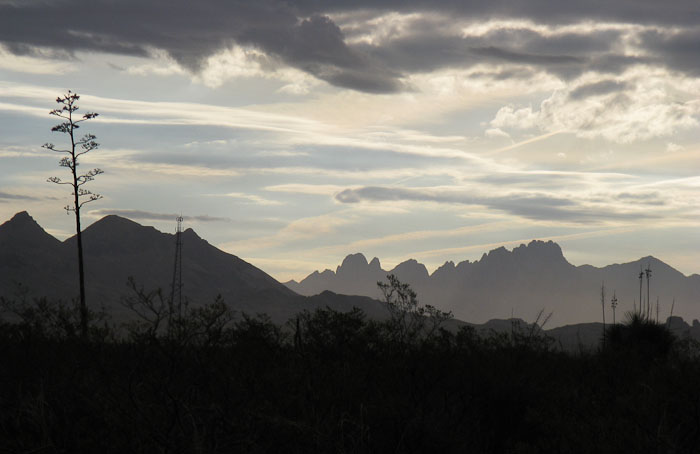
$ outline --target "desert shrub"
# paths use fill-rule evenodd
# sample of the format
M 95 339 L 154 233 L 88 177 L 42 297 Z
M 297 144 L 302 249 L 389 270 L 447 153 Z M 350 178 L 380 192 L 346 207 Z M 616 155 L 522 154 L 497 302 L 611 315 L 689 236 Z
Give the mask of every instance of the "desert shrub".
M 635 361 L 642 360 L 662 360 L 667 358 L 676 344 L 677 339 L 666 325 L 658 323 L 653 320 L 643 317 L 637 313 L 629 313 L 625 323 L 613 325 L 606 329 L 605 348 L 619 356 L 631 356 Z
M 155 310 L 141 307 L 150 318 L 139 322 L 130 335 L 108 336 L 85 343 L 75 332 L 73 315 L 65 314 L 74 330 L 58 329 L 60 317 L 43 315 L 58 309 L 41 305 L 28 317 L 31 335 L 7 335 L 5 329 L 25 322 L 4 323 L 0 345 L 0 452 L 330 452 L 353 453 L 388 452 L 570 453 L 585 452 L 696 452 L 700 437 L 700 360 L 692 343 L 673 341 L 639 321 L 609 330 L 605 349 L 574 355 L 555 349 L 542 330 L 543 322 L 518 325 L 503 335 L 481 335 L 468 326 L 452 332 L 440 327 L 411 335 L 399 317 L 385 322 L 369 320 L 358 310 L 342 313 L 326 308 L 300 314 L 282 327 L 263 315 L 230 314 L 221 300 L 169 314 L 168 301 L 148 300 Z M 432 321 L 425 317 L 412 320 L 429 328 Z

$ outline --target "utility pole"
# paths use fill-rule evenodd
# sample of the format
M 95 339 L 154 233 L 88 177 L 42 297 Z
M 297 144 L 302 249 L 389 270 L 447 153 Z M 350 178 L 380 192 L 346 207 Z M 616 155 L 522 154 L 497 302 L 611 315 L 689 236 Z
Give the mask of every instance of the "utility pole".
M 639 308 L 639 312 L 640 316 L 641 316 L 643 312 L 642 307 L 643 307 L 642 296 L 642 285 L 643 281 L 644 273 L 642 270 L 642 266 L 640 264 L 640 271 L 638 276 L 639 280 L 639 302 L 640 300 Z
M 603 346 L 605 349 L 606 337 L 606 333 L 605 312 L 605 290 L 604 281 L 601 286 L 601 303 L 603 314 Z
M 659 313 L 660 309 L 659 304 L 659 299 L 657 295 L 656 308 L 656 322 L 658 325 L 659 321 Z
M 181 315 L 182 305 L 182 289 L 183 285 L 182 278 L 182 237 L 181 239 L 183 217 L 179 215 L 176 219 L 177 222 L 175 254 L 171 289 L 169 313 L 169 323 L 168 330 L 170 330 L 172 325 L 171 325 L 173 313 L 177 309 L 178 320 Z M 176 303 L 178 307 L 174 307 Z
M 647 269 L 646 267 L 645 273 L 647 280 L 647 317 L 649 320 L 650 316 L 650 296 L 649 291 L 650 279 L 652 271 L 650 267 L 650 264 L 648 264 Z

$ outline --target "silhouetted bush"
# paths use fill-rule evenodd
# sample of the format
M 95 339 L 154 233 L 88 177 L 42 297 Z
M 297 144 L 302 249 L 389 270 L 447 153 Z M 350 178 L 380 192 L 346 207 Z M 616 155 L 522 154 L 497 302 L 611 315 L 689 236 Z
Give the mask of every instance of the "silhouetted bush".
M 625 323 L 612 325 L 606 331 L 606 341 L 605 348 L 622 355 L 633 355 L 635 360 L 662 360 L 668 357 L 676 342 L 676 338 L 667 326 L 644 317 L 637 313 L 629 313 Z
M 0 334 L 0 452 L 208 452 L 296 452 L 399 453 L 428 452 L 529 453 L 632 452 L 695 453 L 700 439 L 700 362 L 697 345 L 670 339 L 659 325 L 648 326 L 636 320 L 609 329 L 605 348 L 595 352 L 572 354 L 558 350 L 540 329 L 542 324 L 514 325 L 510 332 L 483 336 L 467 326 L 450 332 L 439 324 L 433 329 L 429 313 L 410 321 L 424 326 L 411 335 L 399 316 L 384 322 L 369 320 L 358 309 L 343 314 L 326 308 L 302 313 L 281 327 L 264 317 L 230 313 L 222 301 L 172 312 L 166 300 L 162 306 L 154 293 L 141 302 L 155 309 L 127 330 L 103 322 L 100 329 L 109 333 L 84 341 L 76 332 L 75 306 L 36 301 L 24 311 L 16 309 L 25 316 L 2 322 Z

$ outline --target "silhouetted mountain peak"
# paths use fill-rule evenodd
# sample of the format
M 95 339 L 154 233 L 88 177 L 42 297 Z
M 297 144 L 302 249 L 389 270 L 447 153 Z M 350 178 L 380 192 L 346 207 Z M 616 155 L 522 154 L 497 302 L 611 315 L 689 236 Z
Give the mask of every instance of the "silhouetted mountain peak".
M 328 269 L 325 269 L 323 272 L 315 271 L 309 276 L 326 276 L 326 277 L 335 275 L 335 274 L 332 270 Z
M 511 254 L 505 247 L 502 246 L 483 254 L 480 260 L 481 263 L 488 263 L 494 261 L 499 261 L 507 257 Z
M 27 211 L 22 211 L 17 213 L 7 222 L 24 222 L 28 221 L 35 222 L 33 218 L 31 217 Z
M 27 211 L 23 211 L 16 214 L 8 221 L 0 225 L 0 228 L 11 228 L 15 229 L 26 228 L 38 228 L 42 230 L 38 223 L 29 215 Z
M 108 215 L 90 225 L 81 233 L 86 249 L 90 249 L 93 253 L 101 255 L 141 253 L 159 248 L 161 244 L 169 236 L 150 226 L 143 226 L 126 218 L 115 215 Z M 77 241 L 76 235 L 64 241 L 68 245 Z
M 191 228 L 188 228 L 182 232 L 182 241 L 185 242 L 199 242 L 207 244 L 209 244 L 207 241 L 202 238 Z
M 25 210 L 16 214 L 8 221 L 0 225 L 0 244 L 6 243 L 18 247 L 42 247 L 48 243 L 52 244 L 60 244 L 60 241 L 56 239 L 45 231 Z
M 404 279 L 408 281 L 415 279 L 419 279 L 428 278 L 429 274 L 424 264 L 418 262 L 414 259 L 410 259 L 401 263 L 394 268 L 391 272 L 399 277 Z
M 466 260 L 461 262 L 460 262 L 456 265 L 456 269 L 459 270 L 463 270 L 473 265 L 473 263 L 468 260 Z
M 547 261 L 554 263 L 565 259 L 560 246 L 556 243 L 550 240 L 548 241 L 532 240 L 529 244 L 525 245 L 523 244 L 513 249 L 513 254 L 517 255 L 521 255 L 531 259 L 535 259 Z
M 439 267 L 432 273 L 431 277 L 434 278 L 442 276 L 452 276 L 456 271 L 455 265 L 453 261 L 446 261 L 443 265 Z
M 374 257 L 369 264 L 369 268 L 373 270 L 381 270 L 381 265 L 379 259 L 376 257 Z
M 85 229 L 84 232 L 91 231 L 107 231 L 113 234 L 118 234 L 130 231 L 142 229 L 145 227 L 129 219 L 115 215 L 108 215 L 95 222 Z
M 367 258 L 361 253 L 357 253 L 346 256 L 341 265 L 336 269 L 336 274 L 357 273 L 366 270 L 368 266 Z
M 564 257 L 563 253 L 559 245 L 552 241 L 533 240 L 527 244 L 522 244 L 509 251 L 502 246 L 483 254 L 480 262 L 483 264 L 501 264 L 513 261 L 520 263 L 526 262 L 531 263 L 538 263 L 552 265 L 558 265 L 562 263 L 568 263 Z
M 639 262 L 645 269 L 647 265 L 649 265 L 653 267 L 653 265 L 658 264 L 656 265 L 663 263 L 662 261 L 652 256 L 641 257 L 637 262 Z

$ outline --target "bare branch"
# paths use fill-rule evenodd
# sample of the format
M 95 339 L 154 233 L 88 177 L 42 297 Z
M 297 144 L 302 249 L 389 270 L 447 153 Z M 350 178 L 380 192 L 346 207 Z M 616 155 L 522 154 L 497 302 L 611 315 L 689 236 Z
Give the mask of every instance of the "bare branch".
M 92 119 L 98 116 L 100 114 L 96 113 L 91 112 L 87 113 L 80 119 L 73 122 L 77 123 Z
M 53 110 L 48 113 L 51 115 L 57 116 L 61 118 L 68 120 L 70 118 L 67 116 L 62 114 L 62 110 L 56 109 Z
M 68 157 L 63 157 L 59 162 L 59 166 L 64 167 L 70 168 L 72 171 L 74 167 L 73 163 L 73 160 Z
M 91 170 L 84 174 L 76 177 L 76 179 L 78 182 L 78 186 L 81 186 L 90 181 L 94 180 L 95 175 L 96 176 L 104 173 L 101 169 L 97 168 Z
M 61 178 L 55 177 L 49 177 L 47 180 L 47 182 L 51 182 L 51 183 L 68 185 L 69 184 L 73 184 L 70 182 L 65 182 L 60 179 Z
M 78 128 L 73 123 L 69 122 L 65 122 L 52 127 L 51 130 L 53 132 L 57 132 L 68 133 L 73 129 Z
M 88 199 L 84 201 L 79 204 L 79 208 L 83 208 L 81 207 L 86 204 L 100 199 L 104 197 L 103 196 L 99 194 L 91 193 L 89 195 L 89 199 Z
M 92 142 L 94 142 L 94 139 L 96 139 L 96 136 L 92 134 L 85 134 L 80 140 L 76 141 L 76 145 L 80 145 Z

